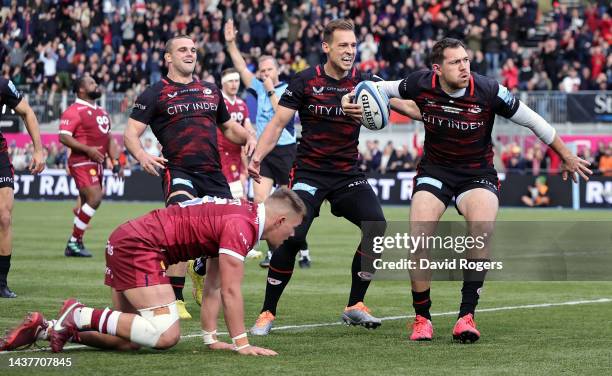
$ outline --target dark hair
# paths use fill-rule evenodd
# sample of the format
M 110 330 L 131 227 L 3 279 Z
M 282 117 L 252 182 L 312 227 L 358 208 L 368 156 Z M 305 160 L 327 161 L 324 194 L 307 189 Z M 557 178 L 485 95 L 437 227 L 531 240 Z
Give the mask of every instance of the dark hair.
M 73 83 L 72 89 L 75 94 L 79 94 L 78 93 L 80 89 L 83 85 L 84 81 L 87 76 L 88 75 L 84 75 L 75 79 L 75 80 Z
M 180 39 L 188 39 L 193 41 L 193 40 L 190 36 L 186 35 L 178 35 L 167 40 L 165 44 L 165 48 L 164 53 L 169 53 L 171 52 L 172 46 L 175 40 Z
M 302 217 L 306 215 L 307 210 L 305 205 L 301 198 L 292 190 L 284 187 L 278 189 L 268 197 L 273 200 L 277 201 L 286 205 L 294 212 Z
M 461 47 L 465 49 L 466 48 L 463 42 L 457 39 L 451 38 L 444 38 L 439 41 L 435 43 L 433 47 L 431 52 L 430 57 L 431 64 L 442 64 L 444 59 L 444 50 L 450 48 L 457 48 Z
M 323 41 L 328 44 L 332 41 L 334 30 L 343 30 L 354 31 L 354 25 L 352 21 L 345 19 L 337 19 L 327 23 L 324 29 L 323 34 Z

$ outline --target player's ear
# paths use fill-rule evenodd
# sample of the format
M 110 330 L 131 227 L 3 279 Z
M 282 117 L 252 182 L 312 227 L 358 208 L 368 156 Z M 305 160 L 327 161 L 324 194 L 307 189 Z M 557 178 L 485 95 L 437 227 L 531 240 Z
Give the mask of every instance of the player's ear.
M 324 53 L 329 53 L 330 49 L 329 44 L 326 42 L 322 42 L 322 49 Z
M 432 64 L 432 68 L 435 73 L 435 74 L 439 75 L 441 74 L 440 65 L 438 64 Z
M 169 52 L 165 52 L 167 53 L 164 53 L 164 58 L 166 63 L 170 63 L 172 59 L 171 58 L 171 54 Z
M 277 228 L 280 227 L 286 222 L 287 218 L 285 215 L 280 215 L 275 222 L 275 224 Z

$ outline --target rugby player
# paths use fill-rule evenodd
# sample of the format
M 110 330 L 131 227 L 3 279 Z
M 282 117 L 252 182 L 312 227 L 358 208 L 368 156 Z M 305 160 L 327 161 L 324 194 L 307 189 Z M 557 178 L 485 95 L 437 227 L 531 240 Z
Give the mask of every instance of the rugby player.
M 67 243 L 64 254 L 68 257 L 92 257 L 90 251 L 84 246 L 83 237 L 90 221 L 99 207 L 103 197 L 103 172 L 107 154 L 113 162 L 113 174 L 122 175 L 122 170 L 119 164 L 119 150 L 110 133 L 111 129 L 110 117 L 106 111 L 95 102 L 101 95 L 101 91 L 94 79 L 89 76 L 82 76 L 75 80 L 73 90 L 77 97 L 74 103 L 65 110 L 60 119 L 59 139 L 70 151 L 68 162 L 68 169 L 75 182 L 79 195 L 81 205 L 75 213 L 72 234 Z
M 194 42 L 189 36 L 177 36 L 167 41 L 164 57 L 168 67 L 168 75 L 160 81 L 146 89 L 136 100 L 125 131 L 124 138 L 126 147 L 139 162 L 144 170 L 153 175 L 158 176 L 157 168 L 162 169 L 162 184 L 166 206 L 206 195 L 227 198 L 232 198 L 227 181 L 222 173 L 217 143 L 217 126 L 229 141 L 245 146 L 248 156 L 252 151 L 257 140 L 239 124 L 231 119 L 220 91 L 216 85 L 201 81 L 194 76 L 197 54 Z M 185 307 L 183 292 L 186 270 L 186 262 L 169 267 L 168 271 L 177 299 L 181 318 L 187 319 L 192 318 Z M 163 157 L 152 156 L 143 149 L 139 137 L 145 132 L 148 124 L 162 146 Z
M 261 137 L 266 127 L 278 109 L 279 101 L 288 84 L 279 80 L 278 63 L 274 57 L 266 55 L 262 56 L 258 59 L 258 68 L 259 78 L 249 70 L 236 42 L 237 33 L 232 19 L 226 22 L 224 29 L 224 35 L 228 53 L 245 86 L 254 94 L 257 100 L 256 127 L 256 134 L 257 138 Z M 261 163 L 260 180 L 253 185 L 254 196 L 255 202 L 262 202 L 270 193 L 274 185 L 287 186 L 289 182 L 289 173 L 294 162 L 296 154 L 296 137 L 293 118 L 287 120 L 287 123 L 274 148 Z M 307 268 L 311 266 L 311 261 L 306 243 L 300 254 L 299 264 L 301 268 Z M 268 267 L 272 256 L 272 250 L 270 246 L 267 255 L 260 263 L 260 267 Z
M 402 80 L 377 83 L 380 91 L 391 97 L 414 100 L 420 110 L 425 127 L 424 155 L 417 168 L 410 212 L 410 232 L 412 237 L 433 235 L 440 218 L 454 197 L 456 210 L 467 220 L 470 235 L 475 237 L 493 233 L 499 202 L 499 182 L 493 163 L 492 129 L 496 115 L 500 115 L 519 125 L 528 128 L 563 160 L 562 173 L 564 180 L 570 175 L 575 182 L 578 175 L 587 180 L 592 171 L 588 169 L 589 163 L 570 152 L 553 128 L 539 115 L 519 100 L 505 87 L 494 80 L 470 71 L 470 61 L 464 43 L 452 38 L 444 38 L 435 44 L 431 53 L 432 69 L 414 72 Z M 465 269 L 463 275 L 462 296 L 458 318 L 452 332 L 453 338 L 462 342 L 474 342 L 481 337 L 474 321 L 475 309 L 478 303 L 487 270 Z M 427 270 L 411 270 L 412 299 L 416 315 L 412 328 L 411 341 L 431 340 L 433 336 L 430 309 L 432 303 L 430 297 L 431 273 Z M 490 259 L 489 242 L 485 241 L 483 247 L 469 249 L 467 257 L 475 266 Z M 343 110 L 356 119 L 361 118 L 361 106 L 351 103 L 350 95 L 343 98 Z M 415 259 L 428 257 L 428 250 L 423 248 L 413 254 Z
M 243 262 L 248 251 L 262 238 L 278 245 L 292 235 L 305 214 L 304 204 L 294 192 L 284 188 L 275 192 L 262 204 L 236 199 L 224 199 L 208 196 L 183 202 L 164 209 L 158 209 L 121 225 L 111 234 L 107 243 L 105 284 L 111 287 L 113 309 L 98 309 L 86 306 L 75 299 L 66 299 L 56 320 L 47 321 L 40 312 L 29 313 L 21 324 L 0 339 L 0 351 L 14 350 L 34 343 L 37 339 L 49 340 L 52 352 L 61 352 L 68 341 L 105 349 L 134 350 L 141 346 L 165 350 L 178 343 L 180 336 L 176 299 L 164 266 L 203 256 L 209 257 L 207 279 L 201 311 L 201 326 L 205 345 L 214 350 L 233 350 L 243 355 L 276 355 L 275 351 L 250 345 L 244 323 L 243 300 L 241 290 L 244 268 Z M 221 306 L 232 343 L 220 342 L 217 337 L 217 323 Z
M 12 244 L 12 213 L 14 198 L 14 170 L 9 158 L 6 140 L 0 131 L 0 298 L 16 298 L 17 296 L 8 286 L 7 277 L 11 266 Z M 27 169 L 33 174 L 37 174 L 43 171 L 45 163 L 37 118 L 27 101 L 10 80 L 0 76 L 0 111 L 13 110 L 21 117 L 31 138 L 34 149 L 31 161 Z
M 324 200 L 329 201 L 332 213 L 336 216 L 345 218 L 361 229 L 362 237 L 354 255 L 351 269 L 352 281 L 348 302 L 341 318 L 348 324 L 374 328 L 381 324 L 381 320 L 373 316 L 363 301 L 374 271 L 373 262 L 378 256 L 372 252 L 372 238 L 383 234 L 386 227 L 384 215 L 376 196 L 363 173 L 358 168 L 358 141 L 360 130 L 360 122 L 346 115 L 341 108 L 342 96 L 352 91 L 360 81 L 373 79 L 372 75 L 360 72 L 353 66 L 357 45 L 353 22 L 339 18 L 328 23 L 324 29 L 322 47 L 327 57 L 327 62 L 307 69 L 296 74 L 280 99 L 276 113 L 261 136 L 249 165 L 249 173 L 255 180 L 259 180 L 262 163 L 275 146 L 285 127 L 298 110 L 302 125 L 302 138 L 298 147 L 296 163 L 291 173 L 290 187 L 303 199 L 308 213 L 294 235 L 274 251 L 268 274 L 265 299 L 261 313 L 250 332 L 255 335 L 267 335 L 270 331 L 276 316 L 277 304 L 292 275 L 297 252 L 304 247 L 306 235 Z M 407 102 L 395 100 L 398 110 L 406 115 L 419 116 L 415 106 Z

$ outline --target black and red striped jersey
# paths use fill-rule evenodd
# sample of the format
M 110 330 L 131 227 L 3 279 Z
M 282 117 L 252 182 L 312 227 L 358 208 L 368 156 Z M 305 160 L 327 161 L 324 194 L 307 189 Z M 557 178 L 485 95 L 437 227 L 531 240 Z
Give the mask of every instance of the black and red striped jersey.
M 322 65 L 318 65 L 299 72 L 292 80 L 279 101 L 279 105 L 298 111 L 302 127 L 301 140 L 298 146 L 296 164 L 298 168 L 349 174 L 358 173 L 358 142 L 360 130 L 360 123 L 347 116 L 341 108 L 341 97 L 352 91 L 359 82 L 372 79 L 372 75 L 368 73 L 363 73 L 354 68 L 344 78 L 337 80 L 326 75 Z
M 402 98 L 414 100 L 420 109 L 425 127 L 424 155 L 421 163 L 456 168 L 493 168 L 493 147 L 491 135 L 496 114 L 510 119 L 518 109 L 519 102 L 508 89 L 493 79 L 473 73 L 464 94 L 458 97 L 450 96 L 440 88 L 439 78 L 431 70 L 422 70 L 411 74 L 400 82 L 399 92 Z
M 16 88 L 12 81 L 7 79 L 3 77 L 0 77 L 0 114 L 9 112 L 16 107 L 20 103 L 22 99 L 22 95 Z M 0 131 L 0 152 L 7 152 L 7 144 L 5 138 Z
M 194 79 L 190 84 L 183 84 L 175 82 L 166 77 L 157 83 L 149 87 L 136 99 L 130 118 L 149 125 L 162 146 L 162 153 L 168 161 L 167 166 L 173 169 L 180 169 L 192 172 L 219 172 L 221 167 L 219 156 L 216 131 L 218 125 L 230 120 L 230 116 L 225 105 L 221 92 L 218 87 L 214 84 Z

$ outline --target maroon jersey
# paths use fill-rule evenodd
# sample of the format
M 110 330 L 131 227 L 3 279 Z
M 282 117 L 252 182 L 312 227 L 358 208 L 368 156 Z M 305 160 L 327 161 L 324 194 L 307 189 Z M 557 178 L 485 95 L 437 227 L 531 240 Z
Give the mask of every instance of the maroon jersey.
M 162 153 L 168 161 L 167 166 L 171 169 L 180 169 L 192 172 L 220 172 L 220 167 L 216 128 L 218 124 L 224 123 L 230 119 L 221 92 L 216 85 L 195 79 L 190 84 L 183 84 L 172 81 L 166 77 L 159 82 L 149 87 L 137 98 L 130 117 L 138 121 L 149 125 L 162 146 Z
M 244 127 L 244 123 L 249 116 L 248 108 L 245 102 L 240 98 L 236 97 L 234 101 L 223 95 L 224 100 L 226 107 L 231 119 L 234 120 Z M 229 141 L 222 133 L 220 129 L 217 129 L 218 148 L 220 153 L 228 153 L 233 156 L 237 155 L 239 156 L 241 152 L 241 146 Z
M 243 260 L 246 255 L 257 243 L 262 233 L 265 220 L 265 210 L 263 204 L 257 204 L 242 200 L 229 200 L 209 196 L 187 201 L 166 208 L 153 211 L 141 217 L 126 223 L 122 226 L 134 232 L 134 236 L 156 248 L 161 248 L 167 265 L 196 258 L 202 256 L 214 257 L 224 253 Z
M 298 146 L 296 162 L 297 168 L 348 174 L 358 174 L 358 141 L 360 130 L 360 122 L 352 119 L 343 112 L 341 105 L 342 96 L 352 91 L 359 82 L 372 79 L 372 74 L 362 73 L 353 68 L 345 78 L 337 80 L 326 75 L 323 66 L 319 65 L 299 72 L 292 80 L 279 101 L 279 105 L 298 111 L 302 126 L 301 140 Z
M 437 76 L 431 71 L 423 70 L 411 74 L 400 83 L 399 91 L 402 98 L 414 100 L 419 108 L 425 125 L 424 154 L 421 163 L 465 169 L 484 168 L 493 168 L 493 150 L 491 135 L 496 113 L 510 119 L 517 110 L 520 103 L 504 86 L 490 78 L 473 73 L 464 94 L 458 97 L 451 97 L 442 90 Z
M 3 114 L 15 108 L 21 102 L 22 98 L 22 94 L 17 90 L 12 81 L 8 80 L 3 77 L 0 77 L 0 114 Z M 5 138 L 0 131 L 0 153 L 7 152 L 7 144 Z
M 88 146 L 95 147 L 105 156 L 108 152 L 108 148 L 111 135 L 110 132 L 111 129 L 110 118 L 107 112 L 99 106 L 77 98 L 74 104 L 68 107 L 61 116 L 59 133 L 70 135 L 79 142 Z M 69 159 L 69 165 L 76 165 L 84 163 L 98 163 L 91 160 L 86 154 L 73 149 Z

